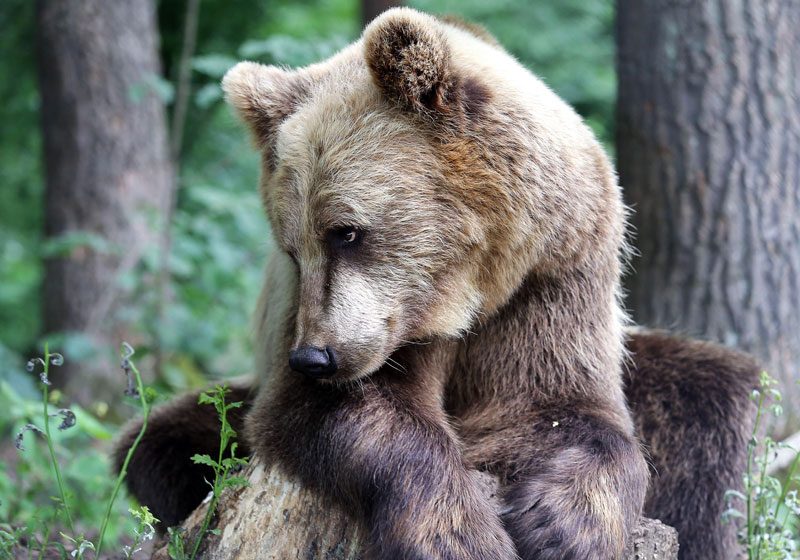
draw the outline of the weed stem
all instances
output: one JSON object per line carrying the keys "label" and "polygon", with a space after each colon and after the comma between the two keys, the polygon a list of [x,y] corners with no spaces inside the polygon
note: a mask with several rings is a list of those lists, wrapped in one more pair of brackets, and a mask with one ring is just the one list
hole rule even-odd
{"label": "weed stem", "polygon": [[146,430],[150,409],[150,405],[147,399],[140,372],[129,356],[125,358],[126,362],[126,367],[129,367],[135,376],[137,390],[143,415],[142,425],[136,438],[127,453],[124,461],[116,480],[113,491],[108,503],[99,534],[95,557],[99,559],[104,537],[111,514],[112,508],[127,472],[128,465],[135,451],[142,439]]}
{"label": "weed stem", "polygon": [[43,405],[43,418],[45,433],[45,437],[48,447],[52,465],[56,478],[64,511],[69,529],[73,538],[75,537],[75,529],[66,495],[66,491],[61,472],[56,456],[54,447],[51,436],[49,421],[50,420],[48,408],[49,391],[48,390],[49,369],[51,356],[49,352],[49,344],[45,342],[44,357],[44,362]]}

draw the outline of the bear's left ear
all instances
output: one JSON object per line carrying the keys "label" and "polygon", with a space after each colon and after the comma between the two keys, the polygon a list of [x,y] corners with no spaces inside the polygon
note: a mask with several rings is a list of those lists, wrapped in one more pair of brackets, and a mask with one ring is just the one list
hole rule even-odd
{"label": "bear's left ear", "polygon": [[306,97],[309,89],[309,79],[300,71],[291,71],[273,66],[268,66],[253,62],[240,62],[228,71],[221,82],[226,99],[234,108],[240,117],[250,129],[259,147],[264,150],[270,151],[274,148],[277,132],[281,123],[294,112]]}
{"label": "bear's left ear", "polygon": [[396,8],[387,11],[373,21],[364,31],[365,58],[373,79],[387,97],[415,111],[426,114],[433,112],[447,114],[454,110],[458,85],[457,77],[453,75],[448,44],[442,24],[434,18],[408,8]]}

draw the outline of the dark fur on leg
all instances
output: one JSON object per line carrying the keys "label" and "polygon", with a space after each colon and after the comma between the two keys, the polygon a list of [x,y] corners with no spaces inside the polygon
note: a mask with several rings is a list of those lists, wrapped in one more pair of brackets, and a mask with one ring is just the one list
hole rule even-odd
{"label": "dark fur on leg", "polygon": [[[522,468],[522,474],[516,476],[517,480],[507,485],[504,499],[507,509],[503,519],[523,560],[608,560],[620,558],[629,532],[638,521],[647,485],[647,469],[636,441],[598,419],[583,415],[573,409],[565,409],[547,415],[561,419],[556,426],[539,424],[542,429],[559,434],[557,442],[553,437],[541,432],[531,435],[531,441],[538,441],[541,447],[530,464]],[[560,447],[548,445],[551,441]]]}
{"label": "dark fur on leg", "polygon": [[749,396],[758,383],[759,367],[749,356],[718,345],[684,339],[657,332],[634,334],[627,343],[634,359],[625,391],[640,435],[649,453],[652,469],[652,479],[644,513],[678,529],[681,560],[727,560],[736,556],[735,525],[722,523],[721,516],[726,507],[724,495],[728,489],[741,489],[746,463],[746,450],[756,409]]}
{"label": "dark fur on leg", "polygon": [[[213,472],[210,467],[194,464],[190,458],[195,454],[208,454],[213,457],[217,456],[220,443],[220,422],[213,406],[198,404],[198,391],[183,396],[152,410],[147,429],[129,464],[126,484],[129,491],[141,504],[146,505],[160,521],[158,528],[162,532],[168,527],[176,525],[186,518],[202,501],[210,490],[207,480],[213,480]],[[245,401],[246,407],[229,410],[228,417],[230,424],[239,433],[243,425],[245,412],[251,403],[251,392],[249,387],[231,386],[231,391],[226,397],[227,402]],[[119,472],[126,456],[141,427],[141,420],[135,420],[128,425],[117,442],[113,455],[115,470]],[[240,437],[238,456],[250,454],[244,442]]]}
{"label": "dark fur on leg", "polygon": [[466,455],[468,464],[484,468],[501,478],[503,505],[503,522],[523,560],[616,560],[621,554],[630,531],[636,526],[644,501],[648,479],[647,467],[637,441],[600,413],[605,407],[586,401],[542,405],[504,419],[499,429],[487,428],[485,410],[470,418],[465,418],[460,431],[468,444]]}
{"label": "dark fur on leg", "polygon": [[399,378],[391,368],[386,376],[379,371],[364,386],[322,384],[291,374],[282,377],[259,398],[249,418],[246,431],[258,454],[271,461],[275,461],[305,484],[340,502],[349,510],[361,515],[371,536],[365,556],[376,559],[421,560],[511,560],[516,558],[513,544],[476,476],[464,466],[458,445],[441,409],[435,380],[420,378],[409,363],[408,372]]}

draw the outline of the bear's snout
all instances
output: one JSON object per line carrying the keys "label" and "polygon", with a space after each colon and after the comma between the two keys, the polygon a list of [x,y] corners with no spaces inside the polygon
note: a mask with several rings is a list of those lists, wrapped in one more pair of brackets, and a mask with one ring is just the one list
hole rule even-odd
{"label": "bear's snout", "polygon": [[291,351],[289,357],[289,366],[293,370],[315,379],[329,378],[335,374],[337,370],[337,362],[335,353],[333,349],[327,346],[323,349],[307,345],[301,346]]}

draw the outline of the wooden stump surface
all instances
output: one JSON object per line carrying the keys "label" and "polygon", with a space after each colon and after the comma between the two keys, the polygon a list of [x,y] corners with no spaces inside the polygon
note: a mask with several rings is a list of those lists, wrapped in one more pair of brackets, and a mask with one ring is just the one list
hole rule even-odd
{"label": "wooden stump surface", "polygon": [[[207,536],[201,550],[201,557],[208,560],[361,560],[360,544],[364,538],[363,529],[346,512],[290,479],[276,467],[267,468],[257,462],[247,468],[244,474],[250,485],[226,492],[220,500],[219,509],[213,526],[219,534]],[[621,560],[677,560],[677,531],[654,520],[642,519]],[[187,541],[193,543],[209,504],[204,502],[183,524]],[[166,541],[157,545],[152,558],[156,560],[168,560]],[[497,486],[496,480],[486,475],[486,492],[494,496]]]}

